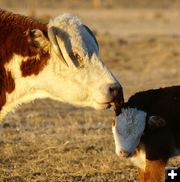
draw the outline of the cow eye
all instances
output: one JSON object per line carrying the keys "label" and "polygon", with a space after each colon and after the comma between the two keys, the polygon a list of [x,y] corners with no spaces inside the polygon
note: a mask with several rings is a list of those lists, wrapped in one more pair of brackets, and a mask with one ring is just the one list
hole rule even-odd
{"label": "cow eye", "polygon": [[74,53],[70,53],[69,55],[72,60],[77,67],[83,67],[84,66],[83,62],[83,58],[76,52]]}
{"label": "cow eye", "polygon": [[83,63],[83,58],[77,53],[75,53],[75,57],[77,61],[81,64]]}

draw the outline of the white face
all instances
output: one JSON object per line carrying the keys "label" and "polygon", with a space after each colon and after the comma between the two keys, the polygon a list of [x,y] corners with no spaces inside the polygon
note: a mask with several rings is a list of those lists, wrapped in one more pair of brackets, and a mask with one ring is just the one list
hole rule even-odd
{"label": "white face", "polygon": [[141,111],[134,108],[128,108],[126,109],[122,109],[122,113],[118,116],[116,117],[115,124],[112,129],[115,142],[116,152],[119,155],[121,151],[123,151],[127,153],[128,155],[132,154],[137,146],[139,145],[140,139],[144,131],[145,125],[146,112]]}
{"label": "white face", "polygon": [[[51,95],[55,98],[62,101],[77,105],[84,106],[89,106],[98,109],[104,109],[110,106],[110,104],[114,99],[116,93],[111,92],[111,87],[115,88],[115,92],[119,91],[120,87],[119,83],[108,68],[103,64],[99,56],[98,46],[96,41],[92,34],[82,23],[78,17],[66,14],[49,21],[51,22],[48,24],[49,30],[52,26],[57,35],[55,36],[57,43],[55,47],[51,40],[51,59],[49,62],[52,72],[48,78],[51,83],[49,83],[50,90],[49,91]],[[56,54],[59,48],[62,54],[60,59]],[[63,58],[66,64],[61,63]]]}

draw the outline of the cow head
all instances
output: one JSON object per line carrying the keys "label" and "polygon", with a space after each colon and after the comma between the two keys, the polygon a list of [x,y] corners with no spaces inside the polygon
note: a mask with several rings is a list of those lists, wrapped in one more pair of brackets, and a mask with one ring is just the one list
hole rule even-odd
{"label": "cow head", "polygon": [[50,55],[50,60],[48,60],[48,66],[43,70],[44,76],[41,72],[42,77],[41,81],[46,83],[44,88],[52,98],[72,104],[82,106],[89,106],[98,109],[104,109],[110,107],[111,104],[122,91],[120,83],[118,81],[111,72],[101,60],[99,53],[99,49],[97,41],[95,37],[89,28],[81,22],[81,21],[78,17],[68,14],[64,14],[53,19],[49,22],[48,27],[48,37],[44,35],[42,31],[37,29],[31,30],[31,38],[36,46],[43,50],[45,52],[49,51]]}

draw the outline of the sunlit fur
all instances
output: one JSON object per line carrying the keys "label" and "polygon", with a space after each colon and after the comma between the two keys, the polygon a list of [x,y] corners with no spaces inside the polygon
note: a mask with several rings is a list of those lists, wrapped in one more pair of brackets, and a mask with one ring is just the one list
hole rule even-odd
{"label": "sunlit fur", "polygon": [[133,164],[135,166],[142,170],[145,170],[146,166],[146,153],[143,145],[141,144],[140,146],[136,148],[133,154],[130,158],[130,160]]}
{"label": "sunlit fur", "polygon": [[[65,35],[59,35],[62,36],[69,35],[70,43],[72,47],[73,52],[77,52],[79,53],[81,57],[85,57],[86,55],[91,56],[89,55],[94,54],[98,55],[98,48],[95,42],[92,38],[92,37],[87,31],[84,27],[84,26],[80,18],[76,16],[69,14],[64,14],[61,16],[59,16],[51,20],[50,21],[48,25],[49,28],[53,26],[56,27],[60,28],[60,30],[65,32]],[[65,50],[63,50],[63,55],[68,59],[67,51]],[[63,49],[64,48],[63,43],[62,41],[57,42],[61,45],[61,49]]]}
{"label": "sunlit fur", "polygon": [[58,42],[61,48],[63,54],[69,66],[68,68],[61,64],[58,64],[59,60],[54,53],[53,49],[51,49],[51,55],[52,61],[49,62],[54,69],[52,75],[51,84],[57,86],[48,91],[54,98],[59,100],[67,102],[73,104],[83,106],[88,106],[93,107],[97,109],[103,109],[103,107],[107,107],[103,103],[109,102],[111,98],[109,96],[108,84],[118,83],[116,79],[106,66],[102,63],[98,52],[98,48],[94,40],[90,34],[84,28],[83,24],[79,18],[75,16],[68,14],[64,14],[64,15],[57,17],[49,23],[48,27],[54,26],[64,31],[69,37],[71,45],[73,52],[77,52],[81,56],[83,60],[83,64],[82,68],[75,67],[72,61],[69,56],[69,52],[65,48],[65,46],[63,42],[59,40]]}
{"label": "sunlit fur", "polygon": [[[83,26],[83,24],[79,18],[72,15],[66,14],[55,18],[50,21],[47,27],[55,26],[67,33],[70,42],[74,53],[77,52],[82,58],[82,67],[75,66],[69,55],[68,48],[65,49],[64,42],[58,39],[58,43],[65,58],[68,64],[68,67],[64,65],[56,54],[52,45],[52,42],[48,42],[47,36],[40,36],[39,43],[43,51],[48,51],[49,57],[42,69],[36,73],[32,71],[28,74],[23,74],[22,62],[28,60],[34,59],[34,63],[39,60],[39,56],[24,56],[14,53],[10,61],[7,61],[4,66],[6,71],[10,71],[15,83],[15,89],[10,93],[6,92],[6,102],[0,113],[0,120],[10,111],[18,105],[39,98],[45,98],[47,97],[56,100],[69,103],[75,105],[92,107],[96,109],[103,109],[107,108],[107,102],[111,102],[112,98],[109,92],[109,84],[119,84],[119,83],[107,67],[102,62],[99,56],[98,47],[96,43],[90,34]],[[38,35],[44,34],[40,29]]]}
{"label": "sunlit fur", "polygon": [[145,123],[146,113],[140,110],[138,110],[134,108],[125,108],[127,109],[122,109],[122,113],[118,116],[116,118],[115,124],[112,128],[115,143],[116,153],[119,155],[120,150],[123,150],[127,152],[131,155],[130,159],[133,164],[138,167],[144,170],[145,168],[145,163],[146,157],[143,145],[138,146],[142,149],[140,151],[137,146],[139,145],[140,139],[144,131],[145,125]]}
{"label": "sunlit fur", "polygon": [[115,141],[116,149],[116,153],[118,154],[120,150],[123,150],[129,153],[130,154],[133,152],[138,145],[140,141],[140,139],[144,131],[145,125],[146,113],[140,110],[138,110],[134,108],[128,108],[126,109],[122,109],[122,113],[118,116],[116,118],[116,123],[114,127],[113,128],[113,133]]}

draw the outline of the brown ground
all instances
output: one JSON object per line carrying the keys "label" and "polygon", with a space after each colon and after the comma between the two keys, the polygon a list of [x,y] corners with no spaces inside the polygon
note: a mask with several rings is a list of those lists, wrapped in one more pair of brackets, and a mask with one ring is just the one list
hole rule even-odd
{"label": "brown ground", "polygon": [[[0,181],[9,182],[37,182],[82,181],[109,181],[132,182],[136,181],[136,169],[126,160],[119,159],[115,154],[114,149],[114,145],[111,130],[111,121],[113,117],[113,110],[101,111],[96,111],[89,109],[82,109],[49,100],[43,100],[21,106],[15,113],[10,113],[0,125]],[[144,4],[137,0],[136,6],[128,5],[127,1],[115,1],[122,2],[122,6],[118,5],[107,5],[102,9],[84,8],[85,4],[69,6],[63,1],[65,7],[57,8],[56,5],[53,9],[44,8],[32,11],[22,8],[3,4],[2,6],[10,9],[16,12],[20,12],[26,14],[33,13],[37,17],[44,20],[50,17],[66,11],[75,13],[81,16],[84,21],[95,31],[100,45],[101,57],[112,70],[121,82],[123,86],[126,100],[131,95],[137,91],[160,87],[180,84],[180,14],[178,1],[174,1],[176,5],[166,4],[172,1],[163,1],[163,8],[157,3],[153,4],[146,0]],[[177,158],[170,161],[169,166],[176,166],[180,165],[180,160]]]}

